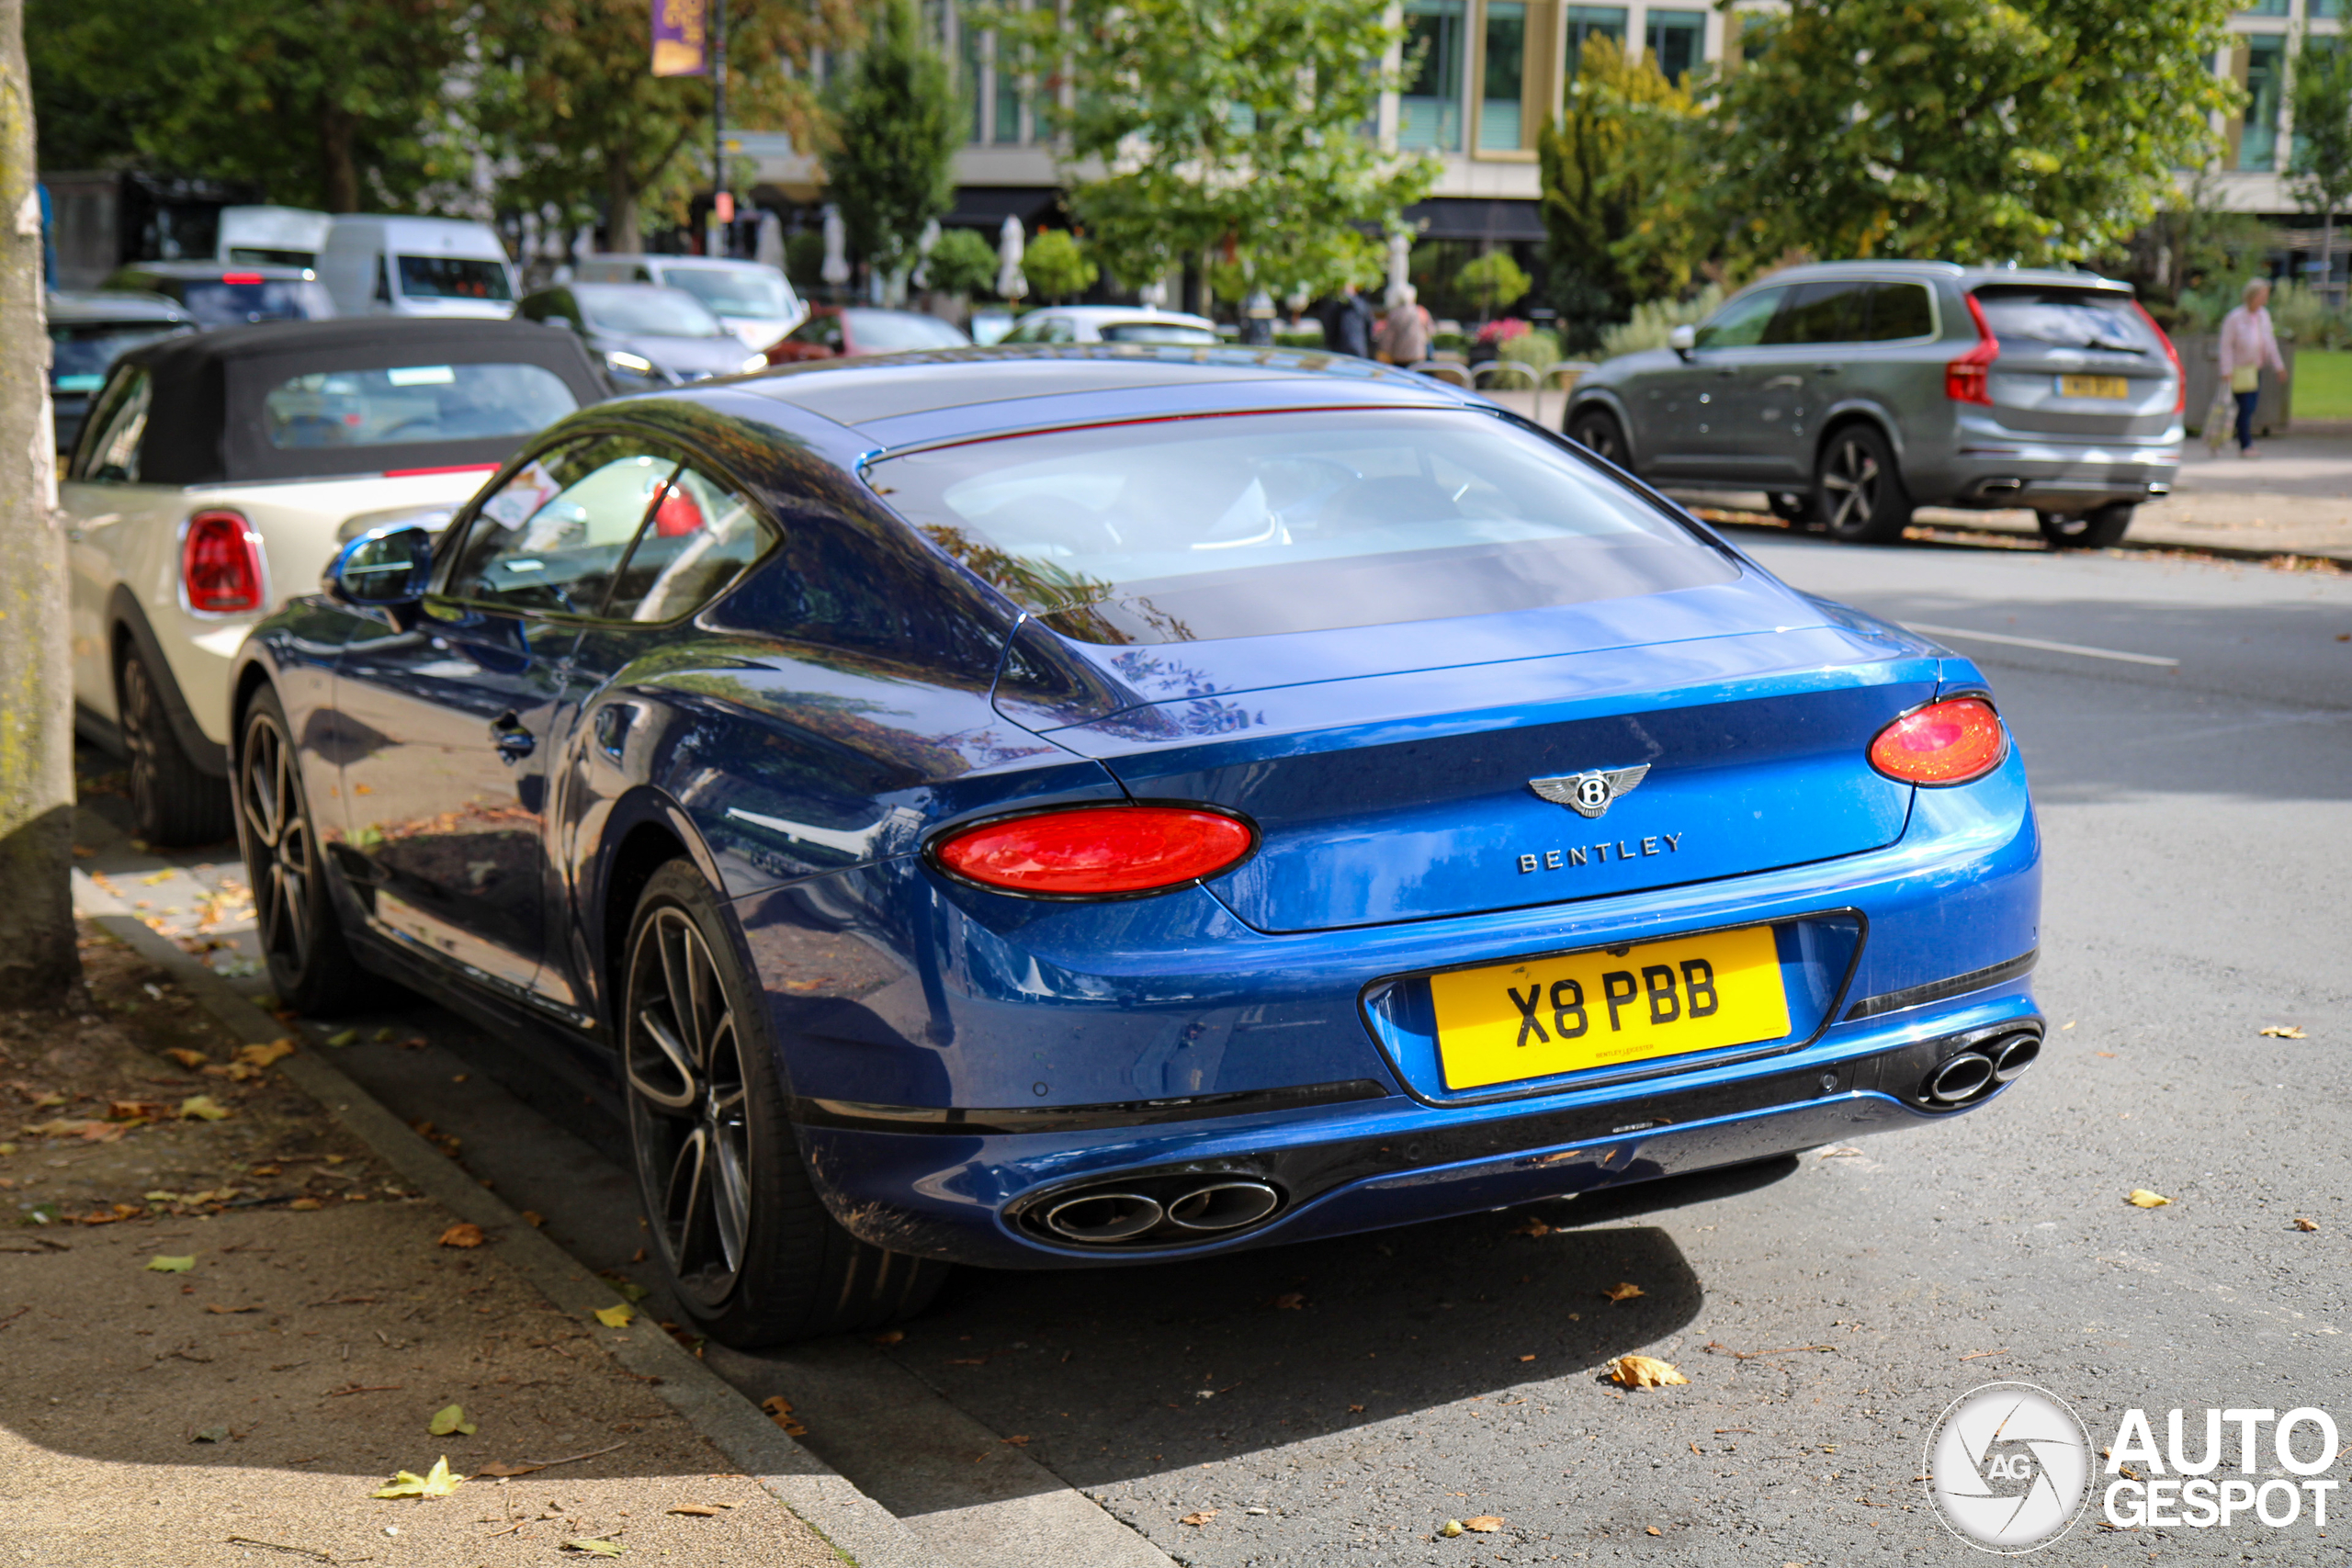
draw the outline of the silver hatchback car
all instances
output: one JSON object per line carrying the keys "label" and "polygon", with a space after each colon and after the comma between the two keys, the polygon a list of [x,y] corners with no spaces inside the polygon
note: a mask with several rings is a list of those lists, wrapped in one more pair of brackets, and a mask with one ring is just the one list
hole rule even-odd
{"label": "silver hatchback car", "polygon": [[1702,326],[1677,328],[1671,348],[1614,357],[1578,381],[1563,422],[1567,435],[1662,487],[1764,490],[1777,513],[1856,543],[1897,539],[1917,506],[2033,509],[2051,544],[2097,547],[2122,538],[2137,503],[2169,493],[2180,462],[2185,385],[2175,348],[2125,284],[2085,273],[1917,263],[1827,263],[1781,270],[1736,295]]}

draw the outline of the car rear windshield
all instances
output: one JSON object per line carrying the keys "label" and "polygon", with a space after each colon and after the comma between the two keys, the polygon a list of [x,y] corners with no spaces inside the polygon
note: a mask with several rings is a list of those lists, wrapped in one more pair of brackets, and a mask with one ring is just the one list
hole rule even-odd
{"label": "car rear windshield", "polygon": [[726,328],[694,296],[677,288],[643,285],[578,285],[572,292],[590,326],[607,332],[677,337],[716,337],[726,335]]}
{"label": "car rear windshield", "polygon": [[2160,344],[2129,296],[2116,292],[2056,287],[1996,285],[1978,288],[1973,295],[1996,336],[2004,343],[2161,354]]}
{"label": "car rear windshield", "polygon": [[296,279],[232,280],[232,275],[219,281],[208,279],[187,280],[176,288],[179,301],[200,326],[214,327],[273,321],[330,319],[335,314],[332,299],[323,286],[314,281]]}
{"label": "car rear windshield", "polygon": [[497,261],[481,258],[402,255],[397,258],[401,291],[404,298],[509,301],[514,298],[506,268]]}
{"label": "car rear windshield", "polygon": [[194,330],[186,324],[165,321],[50,322],[49,331],[51,345],[51,386],[59,393],[95,392],[103,383],[107,370],[120,355],[145,343]]}
{"label": "car rear windshield", "polygon": [[707,309],[720,315],[730,315],[763,320],[782,319],[790,313],[786,288],[781,277],[728,268],[680,266],[664,267],[663,282],[695,296]]}
{"label": "car rear windshield", "polygon": [[1735,564],[1657,506],[1572,450],[1486,413],[1451,410],[1363,409],[1250,414],[1114,425],[968,443],[882,460],[869,469],[869,482],[934,543],[1065,635],[1096,643],[1162,643],[1428,620],[1640,595],[1730,580]]}
{"label": "car rear windshield", "polygon": [[540,366],[512,363],[475,363],[307,373],[289,378],[268,392],[263,400],[263,428],[270,444],[280,450],[402,446],[526,434],[574,411],[578,402],[561,378]]}
{"label": "car rear windshield", "polygon": [[956,328],[934,317],[909,312],[854,310],[846,312],[852,342],[859,354],[884,353],[967,346],[969,341]]}
{"label": "car rear windshield", "polygon": [[1105,342],[1185,345],[1216,345],[1222,341],[1213,329],[1178,322],[1130,321],[1107,324],[1100,329],[1100,336]]}

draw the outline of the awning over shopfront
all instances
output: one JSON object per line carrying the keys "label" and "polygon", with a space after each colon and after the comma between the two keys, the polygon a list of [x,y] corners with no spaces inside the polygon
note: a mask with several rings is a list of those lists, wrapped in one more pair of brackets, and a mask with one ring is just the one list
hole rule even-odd
{"label": "awning over shopfront", "polygon": [[1537,202],[1495,198],[1434,197],[1407,207],[1404,215],[1408,220],[1421,225],[1420,237],[1431,239],[1489,241],[1496,243],[1544,241],[1545,235]]}
{"label": "awning over shopfront", "polygon": [[1042,220],[1067,224],[1068,217],[1062,207],[1062,193],[1057,187],[958,186],[953,209],[941,220],[944,226],[985,229],[993,234],[1007,215],[1018,218],[1026,229],[1034,230]]}

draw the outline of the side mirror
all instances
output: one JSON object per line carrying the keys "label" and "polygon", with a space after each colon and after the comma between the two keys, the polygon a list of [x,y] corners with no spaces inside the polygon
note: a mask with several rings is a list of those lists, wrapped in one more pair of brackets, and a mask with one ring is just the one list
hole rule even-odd
{"label": "side mirror", "polygon": [[366,533],[341,547],[322,580],[328,596],[345,604],[359,606],[388,605],[413,603],[422,597],[433,561],[434,537],[426,529],[413,525],[384,527]]}
{"label": "side mirror", "polygon": [[1673,328],[1668,340],[1668,346],[1681,357],[1687,361],[1695,350],[1696,343],[1696,330],[1692,325],[1685,324]]}

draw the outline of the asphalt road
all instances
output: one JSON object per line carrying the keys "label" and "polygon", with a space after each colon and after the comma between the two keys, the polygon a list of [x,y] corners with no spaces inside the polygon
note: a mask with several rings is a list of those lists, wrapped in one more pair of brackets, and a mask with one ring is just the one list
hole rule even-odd
{"label": "asphalt road", "polygon": [[[1515,1563],[1561,1562],[1827,1565],[1982,1561],[1942,1529],[1917,1484],[1928,1427],[1954,1396],[1994,1380],[2028,1380],[2067,1400],[2102,1447],[2127,1409],[2188,1410],[2193,1456],[2206,1408],[2328,1409],[2352,1439],[2352,1168],[2346,1108],[2352,1025],[2352,578],[2176,560],[1928,546],[1852,550],[1761,529],[1740,540],[1793,583],[1938,632],[1984,666],[2029,761],[2047,841],[2047,903],[2038,992],[2053,1029],[2044,1061],[1998,1102],[1951,1122],[1738,1172],[1203,1264],[1082,1273],[959,1274],[940,1303],[887,1347],[858,1340],[710,1361],[750,1393],[794,1398],[816,1451],[909,1521],[949,1563]],[[650,1280],[614,1129],[448,1015],[426,1008],[367,1024],[336,1060],[400,1111],[464,1136],[467,1164],[588,1261]],[[2041,1560],[2064,1564],[2344,1562],[2352,1553],[2352,1495],[2329,1521],[2104,1530],[2094,1507]],[[1623,1393],[1599,1381],[1603,1361],[1629,1351],[1675,1362],[1688,1385]],[[1439,1539],[1443,1521],[1486,1516],[1501,1529]],[[420,1051],[372,1041],[378,1025],[434,1042]],[[2265,1438],[2252,1480],[2282,1476]],[[2174,1201],[2144,1211],[2124,1201],[2143,1187]]]}

